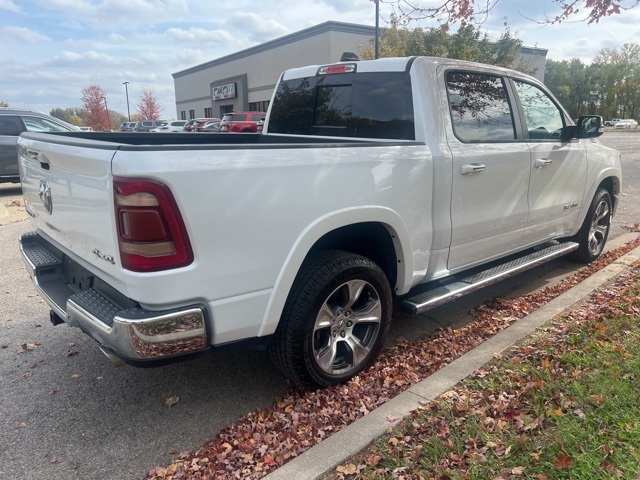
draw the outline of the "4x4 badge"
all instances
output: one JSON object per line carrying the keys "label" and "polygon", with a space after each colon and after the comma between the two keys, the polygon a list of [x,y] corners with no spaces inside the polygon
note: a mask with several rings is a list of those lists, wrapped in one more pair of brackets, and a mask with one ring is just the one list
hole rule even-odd
{"label": "4x4 badge", "polygon": [[40,183],[39,194],[40,198],[43,204],[46,211],[50,214],[52,214],[53,206],[52,201],[51,188],[48,182],[42,179]]}

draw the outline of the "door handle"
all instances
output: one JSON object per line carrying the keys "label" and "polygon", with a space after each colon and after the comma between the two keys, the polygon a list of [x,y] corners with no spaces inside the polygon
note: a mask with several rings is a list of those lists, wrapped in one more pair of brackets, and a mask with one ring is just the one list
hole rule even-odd
{"label": "door handle", "polygon": [[537,168],[543,168],[552,164],[552,160],[548,159],[536,159],[534,163],[534,167]]}
{"label": "door handle", "polygon": [[485,170],[486,166],[482,164],[475,163],[471,164],[461,165],[461,174],[463,175],[467,175],[481,172]]}

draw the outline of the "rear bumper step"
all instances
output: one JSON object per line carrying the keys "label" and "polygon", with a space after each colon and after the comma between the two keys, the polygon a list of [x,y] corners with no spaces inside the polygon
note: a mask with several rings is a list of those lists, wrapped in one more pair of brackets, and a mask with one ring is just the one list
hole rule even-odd
{"label": "rear bumper step", "polygon": [[197,304],[174,309],[152,311],[143,308],[133,301],[123,296],[37,234],[31,232],[20,237],[20,248],[25,266],[39,293],[53,311],[51,318],[54,325],[63,321],[69,325],[80,328],[100,344],[103,352],[108,351],[111,361],[117,356],[125,361],[143,363],[202,351],[208,348],[208,338],[204,306]]}
{"label": "rear bumper step", "polygon": [[577,249],[579,245],[573,241],[553,245],[526,255],[495,265],[490,268],[467,276],[445,286],[440,286],[414,294],[409,293],[409,296],[403,298],[400,303],[401,311],[411,315],[416,315],[497,282],[557,258]]}

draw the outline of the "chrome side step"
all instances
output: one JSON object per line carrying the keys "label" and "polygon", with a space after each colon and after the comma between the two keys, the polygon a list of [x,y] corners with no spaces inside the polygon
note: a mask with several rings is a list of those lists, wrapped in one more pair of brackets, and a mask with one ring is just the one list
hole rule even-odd
{"label": "chrome side step", "polygon": [[502,263],[482,271],[471,274],[445,286],[440,286],[414,294],[410,293],[400,301],[400,307],[403,312],[412,315],[416,315],[497,282],[557,258],[577,249],[580,244],[573,242],[566,242],[553,245],[526,255]]}

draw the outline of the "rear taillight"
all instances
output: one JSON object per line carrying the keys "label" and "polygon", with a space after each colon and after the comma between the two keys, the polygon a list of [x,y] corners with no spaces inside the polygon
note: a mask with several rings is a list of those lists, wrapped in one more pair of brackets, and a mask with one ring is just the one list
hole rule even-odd
{"label": "rear taillight", "polygon": [[168,187],[162,183],[146,179],[130,179],[118,177],[114,179],[114,197],[119,246],[122,266],[132,271],[147,272],[183,267],[193,262],[193,255],[186,229],[174,198]]}

